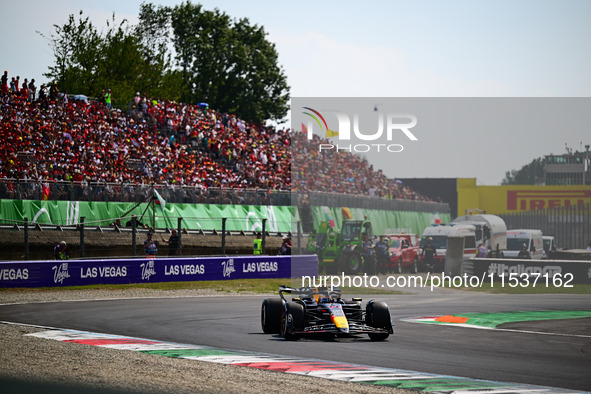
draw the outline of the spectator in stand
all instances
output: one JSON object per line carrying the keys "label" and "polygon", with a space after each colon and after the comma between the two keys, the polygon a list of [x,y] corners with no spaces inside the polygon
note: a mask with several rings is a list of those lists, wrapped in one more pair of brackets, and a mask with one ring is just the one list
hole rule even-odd
{"label": "spectator in stand", "polygon": [[35,101],[36,93],[35,79],[32,79],[28,85],[29,97],[28,99],[30,102]]}
{"label": "spectator in stand", "polygon": [[27,101],[29,97],[29,95],[27,79],[25,79],[22,85],[22,87],[19,93],[20,97],[25,101]]}
{"label": "spectator in stand", "polygon": [[104,96],[105,102],[107,109],[111,110],[112,108],[112,96],[111,89],[108,89]]}
{"label": "spectator in stand", "polygon": [[41,84],[39,94],[39,101],[44,102],[47,98],[47,91],[46,86],[45,84]]}
{"label": "spectator in stand", "polygon": [[99,103],[103,105],[106,105],[105,100],[106,94],[104,90],[105,89],[102,89],[100,95],[98,96],[99,98]]}
{"label": "spectator in stand", "polygon": [[[149,98],[146,94],[140,102],[142,109],[130,116],[118,110],[109,111],[100,101],[110,96],[110,91],[100,96],[98,101],[59,100],[59,91],[55,81],[51,86],[49,94],[51,101],[46,100],[47,87],[41,84],[38,101],[12,100],[6,105],[0,106],[0,137],[6,142],[4,150],[0,151],[0,178],[33,179],[48,185],[47,189],[52,191],[47,197],[55,198],[68,193],[66,189],[53,187],[53,182],[60,181],[83,183],[137,185],[166,184],[170,187],[189,186],[200,191],[204,200],[209,188],[259,189],[266,192],[245,195],[240,202],[266,204],[269,196],[268,190],[320,191],[355,194],[373,194],[377,198],[392,198],[422,200],[426,199],[398,181],[388,178],[380,171],[374,171],[372,166],[351,153],[330,151],[318,152],[318,145],[328,141],[315,135],[309,142],[304,134],[247,123],[235,115],[217,112],[212,109]],[[292,184],[290,168],[298,170],[298,181]],[[221,194],[216,201],[231,203],[227,195]],[[29,162],[23,158],[34,157],[36,167],[32,169]],[[115,192],[104,185],[101,189],[110,195]]]}
{"label": "spectator in stand", "polygon": [[52,101],[56,101],[59,97],[59,91],[58,87],[57,82],[53,82],[53,84],[51,84],[49,91],[49,99]]}
{"label": "spectator in stand", "polygon": [[339,193],[372,195],[378,198],[392,198],[428,201],[426,197],[420,195],[396,180],[387,178],[381,171],[375,171],[369,164],[358,157],[347,152],[331,150],[319,152],[319,144],[330,144],[330,141],[314,135],[313,139],[309,141],[305,133],[292,133],[292,170],[298,172],[300,181],[292,186],[292,190],[309,190]]}
{"label": "spectator in stand", "polygon": [[4,71],[4,73],[1,78],[0,91],[1,96],[8,95],[9,91],[8,84],[8,71]]}

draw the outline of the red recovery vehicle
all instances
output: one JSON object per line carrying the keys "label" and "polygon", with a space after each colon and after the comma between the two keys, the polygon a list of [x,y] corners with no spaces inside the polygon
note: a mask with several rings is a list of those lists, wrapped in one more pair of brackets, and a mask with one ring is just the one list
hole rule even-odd
{"label": "red recovery vehicle", "polygon": [[390,234],[386,235],[390,240],[390,245],[389,249],[390,253],[390,265],[387,270],[390,272],[403,273],[404,271],[408,271],[412,273],[418,273],[420,250],[416,234]]}

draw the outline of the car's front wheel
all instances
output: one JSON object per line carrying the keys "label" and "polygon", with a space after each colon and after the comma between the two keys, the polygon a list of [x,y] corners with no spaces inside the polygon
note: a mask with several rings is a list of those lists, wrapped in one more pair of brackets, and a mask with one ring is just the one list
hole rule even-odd
{"label": "car's front wheel", "polygon": [[373,341],[382,341],[388,338],[390,334],[389,333],[392,329],[392,324],[389,309],[386,303],[382,302],[373,302],[368,304],[366,310],[366,324],[372,327],[386,330],[389,332],[383,333],[369,333],[369,338]]}
{"label": "car's front wheel", "polygon": [[295,332],[304,330],[305,314],[304,308],[301,304],[294,302],[288,302],[283,305],[281,320],[281,336],[287,340],[295,340],[299,339],[299,335]]}
{"label": "car's front wheel", "polygon": [[263,301],[261,309],[261,326],[264,333],[269,334],[275,334],[280,333],[281,320],[281,316],[283,305],[283,301],[278,298],[268,298]]}

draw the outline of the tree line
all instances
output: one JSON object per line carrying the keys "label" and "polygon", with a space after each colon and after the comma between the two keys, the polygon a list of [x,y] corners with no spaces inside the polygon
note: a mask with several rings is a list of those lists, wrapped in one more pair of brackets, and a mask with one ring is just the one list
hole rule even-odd
{"label": "tree line", "polygon": [[545,159],[543,157],[535,159],[518,170],[507,171],[504,178],[501,183],[503,185],[533,185],[543,183],[545,179],[544,167],[545,165]]}
{"label": "tree line", "polygon": [[217,110],[235,114],[248,121],[280,120],[287,114],[289,103],[289,88],[284,70],[279,64],[275,45],[267,40],[267,34],[262,26],[251,24],[247,18],[235,19],[217,9],[207,11],[200,5],[188,1],[174,6],[157,6],[144,2],[140,7],[138,24],[133,26],[126,20],[116,23],[115,14],[106,23],[106,28],[98,29],[81,10],[78,16],[70,15],[66,23],[54,26],[54,32],[47,38],[54,56],[54,64],[50,66],[45,76],[58,83],[62,92],[97,97],[103,89],[111,88],[119,103],[128,103],[138,91],[150,96],[192,104],[205,102]]}

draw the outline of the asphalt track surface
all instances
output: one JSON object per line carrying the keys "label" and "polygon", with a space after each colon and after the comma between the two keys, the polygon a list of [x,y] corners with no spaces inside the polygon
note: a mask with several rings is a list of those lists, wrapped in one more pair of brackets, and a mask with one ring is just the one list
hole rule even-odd
{"label": "asphalt track surface", "polygon": [[509,330],[489,330],[404,322],[404,318],[476,312],[530,311],[547,310],[591,310],[591,297],[587,295],[499,295],[441,290],[433,292],[420,292],[409,295],[362,296],[364,301],[374,298],[388,302],[395,324],[395,333],[386,342],[370,342],[366,335],[350,338],[308,338],[293,342],[285,341],[277,335],[262,334],[259,317],[263,296],[227,296],[89,301],[8,305],[0,306],[0,320],[137,337],[188,344],[205,345],[223,348],[338,361],[384,367],[473,378],[591,391],[591,343],[590,320],[573,322],[574,336],[568,321],[555,324],[546,322],[530,323],[523,327],[512,325]]}

